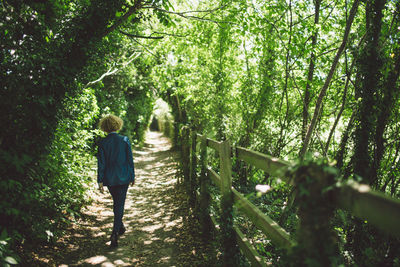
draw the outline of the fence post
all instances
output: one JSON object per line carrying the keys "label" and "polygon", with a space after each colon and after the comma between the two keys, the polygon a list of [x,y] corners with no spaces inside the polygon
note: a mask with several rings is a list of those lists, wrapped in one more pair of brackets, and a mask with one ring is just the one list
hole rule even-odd
{"label": "fence post", "polygon": [[193,207],[195,207],[197,202],[196,194],[197,184],[196,166],[197,166],[196,146],[197,146],[196,140],[197,134],[195,131],[190,131],[191,137],[190,135],[191,141],[191,147],[190,151],[191,155],[190,162],[190,180],[189,184],[190,188],[189,197],[189,204]]}
{"label": "fence post", "polygon": [[220,166],[221,188],[222,197],[221,200],[221,228],[222,240],[223,262],[223,266],[239,266],[239,250],[237,245],[235,232],[233,226],[233,195],[231,190],[232,184],[232,180],[231,175],[232,171],[231,148],[228,140],[226,140],[221,143],[220,156]]}
{"label": "fence post", "polygon": [[[182,145],[181,141],[182,142],[180,137],[183,137],[182,134],[183,127],[185,127],[185,126],[181,127],[182,124],[178,121],[179,122],[174,122],[173,127],[173,134],[172,138],[173,144],[173,148],[178,150],[180,145],[181,147]],[[181,136],[179,134],[180,130],[181,132]]]}
{"label": "fence post", "polygon": [[182,133],[182,151],[181,156],[182,154],[182,159],[184,182],[187,193],[188,193],[189,189],[189,184],[190,174],[189,170],[190,166],[190,155],[189,136],[189,129],[187,126],[183,126],[181,131]]}
{"label": "fence post", "polygon": [[335,209],[333,191],[328,189],[334,185],[336,175],[333,171],[329,173],[329,166],[324,165],[311,162],[312,163],[304,163],[295,170],[294,175],[297,193],[298,214],[300,221],[296,234],[297,244],[292,250],[289,256],[289,266],[339,266],[342,260],[338,248],[338,238],[333,228],[332,221]]}
{"label": "fence post", "polygon": [[200,166],[201,170],[200,175],[200,195],[199,212],[200,222],[202,226],[202,231],[204,239],[208,239],[210,236],[212,228],[212,223],[210,217],[210,194],[209,190],[210,184],[210,178],[207,171],[207,138],[203,135],[200,140]]}

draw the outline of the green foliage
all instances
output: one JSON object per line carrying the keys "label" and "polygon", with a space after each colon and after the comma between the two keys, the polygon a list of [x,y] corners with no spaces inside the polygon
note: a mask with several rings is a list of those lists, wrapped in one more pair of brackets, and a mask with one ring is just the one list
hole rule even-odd
{"label": "green foliage", "polygon": [[[105,104],[96,98],[102,87],[94,86],[90,88],[82,85],[97,78],[108,69],[107,62],[115,60],[118,49],[123,48],[123,37],[114,34],[101,41],[107,26],[115,22],[112,13],[119,9],[121,0],[94,6],[88,2],[76,1],[59,5],[52,1],[46,7],[33,3],[21,1],[13,3],[6,1],[1,8],[1,15],[9,21],[0,25],[2,31],[6,33],[2,38],[1,47],[2,68],[0,81],[3,89],[1,95],[1,121],[8,123],[0,135],[0,155],[2,163],[0,169],[0,200],[1,228],[7,228],[12,237],[9,243],[11,248],[24,240],[31,242],[50,242],[60,234],[61,226],[79,216],[81,207],[90,200],[86,195],[87,189],[93,184],[93,156],[96,151],[96,141],[100,135],[96,124]],[[151,112],[152,97],[143,80],[136,79],[137,83],[143,87],[139,94],[132,88],[130,101],[131,105],[122,105],[120,111],[130,108],[126,121],[133,124],[129,129],[136,140],[141,140]],[[121,81],[120,87],[128,87],[129,78]],[[93,29],[92,22],[96,20],[96,25]]]}
{"label": "green foliage", "polygon": [[[65,125],[69,132],[62,132],[60,123],[69,123],[75,119],[63,114],[62,110],[66,97],[74,98],[82,87],[78,85],[79,74],[91,56],[90,50],[105,33],[107,25],[114,22],[113,13],[121,7],[121,1],[109,2],[100,7],[84,1],[76,1],[65,3],[50,0],[47,4],[29,1],[2,1],[0,16],[6,21],[0,24],[0,32],[7,33],[1,35],[0,56],[2,62],[0,74],[1,98],[0,120],[5,126],[0,135],[0,182],[3,186],[0,190],[0,224],[2,228],[7,228],[12,238],[11,247],[23,239],[39,237],[46,240],[53,228],[57,228],[54,221],[65,215],[61,214],[52,215],[65,207],[74,206],[68,203],[81,191],[73,192],[75,184],[69,190],[68,183],[64,186],[64,180],[72,179],[69,173],[79,160],[73,157],[72,162],[60,162],[59,156],[68,149],[82,146],[79,140],[74,140],[87,134],[80,132],[76,127]],[[70,137],[74,139],[72,143],[66,144]],[[96,20],[96,27],[93,27],[93,20]],[[71,137],[74,133],[80,136]],[[86,111],[77,107],[78,111]],[[76,202],[81,200],[77,197]]]}
{"label": "green foliage", "polygon": [[26,181],[19,181],[11,179],[1,181],[2,187],[2,196],[9,196],[1,199],[1,213],[5,215],[1,224],[13,232],[18,231],[11,237],[15,238],[14,242],[23,238],[34,239],[38,238],[43,241],[48,242],[55,236],[60,224],[68,222],[72,218],[79,215],[80,208],[86,201],[85,192],[92,178],[90,172],[93,165],[88,163],[92,162],[94,150],[92,145],[97,134],[92,128],[93,123],[98,115],[98,108],[92,90],[87,88],[82,94],[74,98],[70,97],[65,100],[65,108],[62,112],[63,116],[59,123],[54,135],[54,139],[48,148],[49,154],[39,160],[36,166],[31,167],[28,172]]}
{"label": "green foliage", "polygon": [[296,266],[300,265],[307,266],[339,266],[343,261],[339,253],[339,248],[336,233],[333,229],[332,220],[336,208],[332,193],[338,178],[338,174],[336,169],[326,164],[326,160],[314,160],[309,156],[304,159],[292,167],[291,172],[296,185],[296,205],[298,208],[297,213],[299,217],[299,225],[296,234],[297,245],[291,250],[288,260],[289,266]]}
{"label": "green foliage", "polygon": [[153,95],[151,90],[153,86],[151,81],[148,76],[151,69],[148,62],[138,57],[132,64],[115,75],[106,77],[102,83],[99,90],[95,90],[102,116],[111,112],[121,117],[124,121],[124,126],[121,133],[127,135],[135,145],[143,141],[144,135],[149,123],[153,108]]}
{"label": "green foliage", "polygon": [[167,137],[173,138],[174,131],[173,118],[169,107],[167,103],[161,99],[157,99],[155,102],[154,110],[153,114],[154,118],[154,122],[157,123],[157,126],[160,131],[164,133],[164,135],[169,136]]}
{"label": "green foliage", "polygon": [[[186,37],[167,36],[155,46],[154,51],[163,61],[154,66],[152,75],[163,98],[171,107],[175,121],[188,122],[195,129],[209,137],[220,140],[227,138],[232,144],[248,148],[288,160],[296,160],[303,142],[303,131],[307,129],[317,101],[321,101],[322,106],[309,147],[311,153],[315,152],[332,162],[336,159],[345,180],[350,178],[355,168],[362,171],[362,181],[374,181],[374,188],[389,192],[394,196],[399,196],[398,170],[400,166],[399,115],[395,106],[399,104],[398,89],[399,83],[398,56],[399,20],[399,4],[394,1],[378,1],[383,9],[375,13],[373,0],[360,6],[352,25],[348,41],[329,86],[326,95],[319,100],[318,95],[328,75],[333,60],[341,42],[353,1],[320,2],[319,21],[315,22],[315,4],[319,1],[239,1],[213,1],[194,3],[177,2],[176,11],[199,10],[213,10],[199,19],[185,19],[175,15],[175,33]],[[274,183],[277,189],[254,201],[260,207],[289,230],[293,230],[297,220],[292,210],[285,219],[281,220],[281,207],[286,205],[290,190]],[[273,184],[275,177],[253,170],[236,159],[233,164],[235,175],[233,184],[245,193],[252,193],[255,184],[263,183]],[[347,237],[352,224],[351,219],[338,223],[337,227],[342,229],[342,241]],[[305,198],[310,193],[306,187],[299,187],[299,194]],[[218,170],[215,160],[211,154],[210,164]],[[311,59],[313,59],[313,75],[309,76]],[[305,91],[309,91],[309,100],[305,106]],[[367,236],[372,232],[367,229],[359,229]],[[158,26],[165,31],[171,31],[168,27]],[[346,253],[351,255],[356,251],[349,249]],[[379,250],[378,246],[371,245],[372,250]],[[388,250],[396,251],[393,244]],[[361,146],[365,151],[359,154]],[[385,256],[381,255],[380,260],[384,261]],[[196,17],[197,13],[188,13]]]}
{"label": "green foliage", "polygon": [[[122,116],[125,122],[124,134],[128,135],[136,144],[142,141],[153,107],[153,84],[149,78],[152,62],[148,57],[138,57],[141,46],[112,29],[127,27],[141,31],[138,23],[145,19],[144,12],[135,9],[137,2],[120,0],[116,1],[49,1],[45,3],[32,1],[2,1],[0,12],[2,19],[0,26],[0,78],[1,94],[0,121],[4,123],[0,138],[0,229],[6,229],[10,236],[7,240],[1,239],[1,261],[11,261],[9,251],[23,242],[51,242],[59,236],[62,226],[80,216],[80,208],[89,201],[86,192],[92,185],[95,175],[93,171],[97,140],[103,133],[96,129],[99,117],[105,113],[112,112]],[[172,21],[160,10],[173,8],[168,0],[151,2],[161,23],[174,25]],[[113,79],[106,75],[118,73]]]}
{"label": "green foliage", "polygon": [[[98,118],[107,113],[114,113],[122,117],[126,123],[121,133],[129,136],[134,144],[141,143],[153,109],[155,95],[162,97],[170,106],[172,116],[164,115],[158,120],[175,121],[175,126],[167,122],[164,129],[168,132],[173,129],[175,139],[182,124],[190,123],[194,129],[216,139],[230,139],[231,143],[289,160],[297,158],[309,120],[343,34],[352,1],[321,2],[318,24],[314,21],[316,1],[249,1],[245,0],[188,2],[161,0],[146,2],[146,8],[124,16],[135,7],[136,1],[74,1],[2,1],[0,13],[4,23],[0,23],[0,77],[1,95],[0,119],[4,124],[0,137],[0,225],[8,229],[13,241],[38,237],[46,242],[52,239],[58,223],[79,215],[79,208],[86,202],[85,191],[89,184],[90,167],[100,133],[95,130]],[[346,179],[354,172],[377,189],[399,196],[400,145],[399,136],[399,84],[399,3],[395,1],[367,1],[361,6],[366,10],[357,13],[342,57],[325,96],[309,149],[331,159],[336,159]],[[253,201],[277,221],[289,195],[289,189],[269,176],[234,161],[235,177],[233,183],[246,193],[251,193],[255,184],[268,183],[273,187],[273,191]],[[348,248],[348,253],[390,261],[397,243],[393,241],[388,248],[389,260],[368,237],[373,230],[359,226],[368,246],[357,252],[355,246]],[[355,234],[351,219],[336,224],[345,239]],[[162,35],[163,39],[132,39],[116,31],[110,32],[113,28],[145,36]],[[293,230],[296,219],[293,213],[281,222],[288,230]],[[309,189],[300,187],[301,198],[309,195]],[[309,80],[310,61],[313,57],[315,67]],[[218,166],[217,159],[210,154],[210,164]],[[305,91],[309,92],[309,100],[305,106]],[[196,9],[203,12],[186,12]]]}
{"label": "green foliage", "polygon": [[3,229],[0,236],[0,264],[5,267],[7,267],[13,265],[17,265],[20,261],[19,257],[15,255],[14,254],[10,248],[9,244],[11,239],[8,235],[6,230],[4,229]]}

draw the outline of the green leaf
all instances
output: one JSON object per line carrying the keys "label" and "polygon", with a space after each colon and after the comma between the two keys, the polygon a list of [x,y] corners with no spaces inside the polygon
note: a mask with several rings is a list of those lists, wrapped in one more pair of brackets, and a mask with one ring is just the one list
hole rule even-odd
{"label": "green leaf", "polygon": [[166,10],[170,10],[170,7],[173,11],[174,9],[174,8],[170,1],[168,0],[164,0],[163,2],[163,6]]}
{"label": "green leaf", "polygon": [[2,229],[4,230],[2,231],[0,236],[0,240],[7,240],[8,234],[7,235],[7,230],[6,229]]}
{"label": "green leaf", "polygon": [[16,265],[17,264],[18,264],[17,260],[15,258],[8,256],[6,257],[5,257],[4,261],[10,264]]}

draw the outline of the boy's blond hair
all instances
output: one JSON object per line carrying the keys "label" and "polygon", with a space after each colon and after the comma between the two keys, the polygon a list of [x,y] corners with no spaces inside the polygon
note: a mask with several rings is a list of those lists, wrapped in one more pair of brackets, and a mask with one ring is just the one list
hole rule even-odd
{"label": "boy's blond hair", "polygon": [[122,128],[123,124],[123,120],[115,115],[109,114],[102,118],[99,123],[100,129],[108,133],[116,131],[118,131]]}

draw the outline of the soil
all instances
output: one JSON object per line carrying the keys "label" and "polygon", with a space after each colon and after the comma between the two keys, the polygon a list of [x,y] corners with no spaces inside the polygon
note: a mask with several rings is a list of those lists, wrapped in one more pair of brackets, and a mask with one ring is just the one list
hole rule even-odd
{"label": "soil", "polygon": [[216,257],[213,243],[201,238],[200,227],[187,204],[187,198],[182,184],[177,183],[181,176],[178,169],[179,153],[172,150],[170,140],[158,132],[147,132],[145,144],[142,148],[134,149],[134,157],[136,177],[136,184],[129,188],[125,208],[123,221],[127,231],[119,238],[119,246],[113,249],[109,247],[113,220],[112,201],[111,197],[107,190],[102,194],[96,191],[93,196],[94,202],[84,209],[82,218],[65,230],[66,234],[52,245],[42,248],[34,254],[35,259],[35,265],[52,266],[191,266],[216,266]]}

